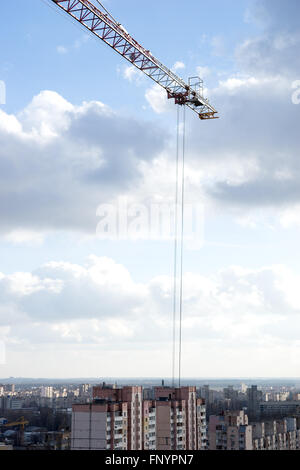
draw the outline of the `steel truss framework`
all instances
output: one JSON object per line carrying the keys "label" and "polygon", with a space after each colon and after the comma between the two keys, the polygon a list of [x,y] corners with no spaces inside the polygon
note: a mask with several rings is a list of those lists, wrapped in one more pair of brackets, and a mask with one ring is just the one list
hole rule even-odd
{"label": "steel truss framework", "polygon": [[134,66],[143,72],[167,91],[167,95],[169,99],[175,99],[175,103],[181,105],[186,105],[198,114],[201,120],[214,119],[217,112],[207,99],[203,98],[202,94],[199,89],[194,89],[191,84],[187,85],[183,80],[161,63],[151,54],[149,50],[144,49],[138,42],[134,40],[120,24],[116,22],[107,14],[99,10],[94,4],[87,0],[51,0],[96,36],[112,48],[127,60]]}

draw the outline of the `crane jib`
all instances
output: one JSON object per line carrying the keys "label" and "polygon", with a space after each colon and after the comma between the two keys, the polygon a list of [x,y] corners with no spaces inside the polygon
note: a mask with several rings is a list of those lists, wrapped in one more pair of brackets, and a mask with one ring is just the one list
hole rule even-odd
{"label": "crane jib", "polygon": [[134,66],[166,90],[168,98],[175,100],[175,104],[187,106],[199,115],[200,119],[204,120],[209,119],[215,119],[216,110],[203,95],[201,89],[196,89],[191,84],[187,84],[172,71],[155,58],[152,54],[137,42],[125,29],[121,24],[116,22],[112,16],[105,9],[106,13],[100,10],[90,0],[50,0],[53,2],[96,36],[112,48]]}

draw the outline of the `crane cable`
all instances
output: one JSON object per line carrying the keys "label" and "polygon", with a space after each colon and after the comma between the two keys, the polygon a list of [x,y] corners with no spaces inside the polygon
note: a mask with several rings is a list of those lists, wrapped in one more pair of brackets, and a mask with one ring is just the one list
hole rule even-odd
{"label": "crane cable", "polygon": [[184,230],[184,217],[185,195],[185,140],[186,120],[185,105],[183,109],[182,146],[181,166],[180,170],[181,174],[181,187],[180,210],[181,223],[180,232],[180,238],[178,241],[178,227],[179,229],[178,214],[179,186],[179,165],[180,143],[180,116],[179,105],[177,111],[177,133],[176,156],[176,178],[175,201],[174,255],[173,301],[173,337],[172,360],[172,386],[175,386],[175,377],[176,333],[176,310],[177,296],[178,246],[180,241],[180,255],[179,278],[179,333],[178,356],[178,385],[180,388],[181,382],[181,367],[182,345],[182,328],[183,306],[183,252]]}
{"label": "crane cable", "polygon": [[176,163],[175,194],[175,198],[174,215],[175,219],[174,226],[174,261],[173,284],[173,339],[172,362],[172,386],[175,387],[175,364],[176,342],[176,311],[177,277],[177,249],[178,241],[177,237],[178,231],[178,207],[179,185],[179,131],[180,113],[180,109],[177,105],[177,131],[176,154]]}
{"label": "crane cable", "polygon": [[178,384],[180,389],[181,383],[181,367],[182,345],[182,327],[183,305],[183,253],[184,231],[184,218],[185,196],[185,139],[186,117],[186,110],[184,105],[183,112],[183,116],[182,155],[182,180],[181,209],[181,244],[180,251],[181,249],[180,262],[180,288],[179,311],[179,353],[178,362],[179,360],[178,369]]}

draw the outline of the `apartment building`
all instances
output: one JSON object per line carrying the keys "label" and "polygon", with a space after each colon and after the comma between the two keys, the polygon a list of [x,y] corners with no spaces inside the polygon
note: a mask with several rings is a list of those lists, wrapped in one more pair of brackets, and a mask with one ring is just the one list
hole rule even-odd
{"label": "apartment building", "polygon": [[93,404],[74,404],[72,410],[72,422],[71,449],[77,449],[154,450],[193,450],[206,448],[206,410],[204,400],[196,398],[196,387],[173,388],[167,387],[156,387],[154,391],[155,400],[143,400],[142,387],[126,387],[120,388],[110,385],[103,384],[93,388]]}
{"label": "apartment building", "polygon": [[256,385],[252,385],[251,388],[247,388],[247,397],[248,403],[247,412],[250,419],[256,420],[259,416],[260,411],[259,409],[260,403],[262,400],[263,396],[262,391],[258,389]]}
{"label": "apartment building", "polygon": [[247,415],[242,411],[236,412],[226,412],[218,416],[210,416],[208,430],[209,450],[298,450],[300,441],[299,419],[290,417],[279,420],[271,420],[263,422],[254,422],[249,425]]}
{"label": "apartment building", "polygon": [[42,386],[40,389],[40,397],[43,398],[48,398],[52,399],[53,397],[53,387],[51,386]]}
{"label": "apartment building", "polygon": [[252,426],[248,424],[248,418],[244,411],[238,411],[236,412],[226,412],[221,415],[215,416],[210,416],[209,421],[208,430],[209,450],[253,450],[252,437]]}
{"label": "apartment building", "polygon": [[268,401],[259,403],[259,414],[261,418],[266,419],[269,417],[283,418],[292,414],[300,416],[300,401]]}
{"label": "apartment building", "polygon": [[253,450],[295,450],[299,448],[299,431],[297,428],[297,418],[290,417],[277,421],[274,420],[260,423],[254,423],[252,427],[253,429]]}
{"label": "apartment building", "polygon": [[143,400],[143,418],[142,441],[142,448],[145,450],[156,450],[156,410],[155,401],[149,400]]}
{"label": "apartment building", "polygon": [[[206,444],[206,420],[203,412],[204,400],[200,399],[197,399],[195,386],[175,388],[175,387],[163,387],[155,387],[155,400],[167,400],[171,403],[174,402],[173,407],[171,404],[171,410],[173,410],[173,425],[177,426],[177,428],[173,430],[173,433],[179,433],[183,443],[179,443],[180,447],[189,450],[203,449]],[[176,419],[177,413],[181,413],[183,417],[182,416],[183,423],[178,426]],[[177,446],[175,438],[173,439],[173,446]],[[182,433],[180,427],[185,428]]]}
{"label": "apartment building", "polygon": [[184,400],[180,402],[174,399],[170,399],[167,397],[160,397],[155,400],[156,412],[156,450],[186,450],[186,405]]}
{"label": "apartment building", "polygon": [[128,449],[133,450],[141,450],[143,438],[142,436],[143,424],[143,406],[142,408],[143,400],[142,386],[125,386],[121,388],[111,385],[106,385],[105,383],[99,386],[93,387],[93,399],[107,400],[113,402],[127,403],[128,413],[128,431],[127,435],[128,443]]}
{"label": "apartment building", "polygon": [[196,428],[197,436],[197,449],[200,450],[206,450],[207,448],[207,433],[206,412],[206,406],[204,400],[198,399],[196,405],[197,409],[197,430]]}
{"label": "apartment building", "polygon": [[91,404],[79,404],[73,405],[72,410],[71,443],[71,450],[128,450],[127,434],[128,424],[128,410],[127,403],[111,403],[106,400],[97,400]]}

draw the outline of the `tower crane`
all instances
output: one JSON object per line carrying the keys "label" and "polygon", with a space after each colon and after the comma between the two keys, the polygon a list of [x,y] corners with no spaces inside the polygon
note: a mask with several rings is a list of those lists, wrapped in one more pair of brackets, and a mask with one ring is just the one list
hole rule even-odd
{"label": "tower crane", "polygon": [[54,3],[87,29],[97,37],[103,41],[133,65],[166,90],[168,98],[175,100],[175,104],[187,106],[195,112],[196,112],[201,120],[216,119],[216,110],[203,95],[203,81],[198,77],[191,77],[187,84],[171,70],[164,65],[132,37],[120,23],[116,21],[98,0],[99,9],[95,4],[88,0],[50,0]]}
{"label": "tower crane", "polygon": [[[171,70],[159,61],[150,51],[146,49],[130,35],[122,25],[108,11],[99,0],[50,0],[56,5],[88,30],[95,36],[100,39],[135,67],[141,71],[166,91],[168,99],[174,99],[176,105],[183,106],[183,129],[185,129],[185,107],[189,108],[197,114],[201,120],[217,119],[217,111],[203,95],[203,81],[198,77],[190,77],[187,84]],[[180,250],[181,254],[180,261],[180,298],[179,303],[180,307],[179,314],[180,321],[179,340],[179,387],[181,375],[181,338],[182,316],[182,273],[183,259],[182,255],[183,247],[184,193],[184,165],[185,139],[183,130],[182,143],[182,156],[181,207],[181,237]],[[175,213],[174,267],[174,294],[173,317],[173,383],[175,374],[175,334],[176,312],[176,283],[177,261],[177,247],[178,215],[176,208]],[[175,208],[179,199],[179,109],[178,107],[177,122],[176,193]]]}
{"label": "tower crane", "polygon": [[30,423],[23,417],[22,417],[17,420],[16,421],[4,424],[5,427],[19,427],[18,436],[18,444],[21,446],[25,445],[24,444],[24,436],[25,426]]}

